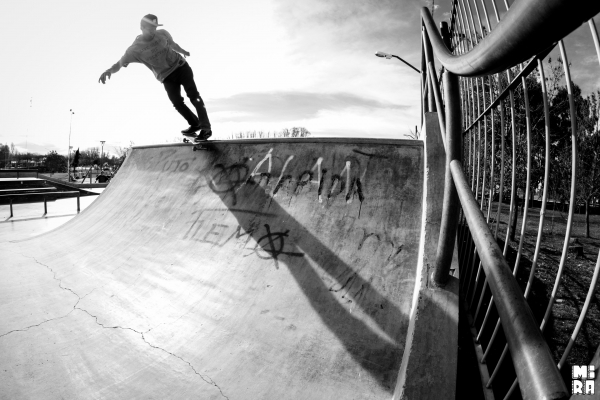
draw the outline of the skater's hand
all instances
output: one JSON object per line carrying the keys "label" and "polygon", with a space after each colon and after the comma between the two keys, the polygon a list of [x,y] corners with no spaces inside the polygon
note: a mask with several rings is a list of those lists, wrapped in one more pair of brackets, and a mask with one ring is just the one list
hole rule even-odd
{"label": "skater's hand", "polygon": [[108,77],[109,80],[112,74],[110,70],[107,70],[100,76],[99,81],[100,82],[103,84],[105,84],[105,82]]}
{"label": "skater's hand", "polygon": [[186,51],[184,51],[181,53],[185,56],[183,57],[189,57],[190,55],[190,53]]}

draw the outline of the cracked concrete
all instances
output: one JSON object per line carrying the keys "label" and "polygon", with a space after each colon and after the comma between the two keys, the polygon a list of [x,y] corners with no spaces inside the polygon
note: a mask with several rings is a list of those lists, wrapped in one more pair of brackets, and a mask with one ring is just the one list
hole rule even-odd
{"label": "cracked concrete", "polygon": [[62,279],[57,278],[56,273],[50,266],[42,263],[34,257],[29,257],[21,253],[21,256],[32,259],[38,264],[48,269],[53,274],[52,278],[58,282],[58,286],[63,290],[67,291],[77,297],[77,302],[73,305],[73,309],[63,316],[46,320],[37,324],[20,329],[15,329],[0,335],[0,339],[3,337],[12,333],[23,332],[35,327],[39,327],[43,324],[65,318],[70,315],[73,311],[78,310],[86,314],[95,320],[96,324],[104,329],[115,329],[128,330],[140,335],[141,339],[150,347],[161,351],[169,355],[178,359],[188,365],[190,369],[206,383],[213,386],[218,389],[222,397],[229,399],[223,392],[221,388],[209,376],[199,373],[195,367],[190,362],[179,356],[159,346],[153,344],[149,342],[144,335],[150,332],[154,328],[151,328],[144,332],[138,331],[129,327],[115,326],[108,326],[100,322],[97,316],[92,314],[88,311],[78,306],[79,302],[97,289],[95,288],[82,297],[71,288],[63,286]]}

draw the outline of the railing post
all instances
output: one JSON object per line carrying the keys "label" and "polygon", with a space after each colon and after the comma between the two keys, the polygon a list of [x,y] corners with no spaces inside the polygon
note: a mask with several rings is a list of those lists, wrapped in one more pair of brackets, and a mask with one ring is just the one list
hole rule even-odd
{"label": "railing post", "polygon": [[79,214],[80,210],[80,192],[78,192],[77,195],[77,211]]}
{"label": "railing post", "polygon": [[[425,55],[425,64],[421,72],[428,76],[427,69],[428,71],[427,64],[430,63],[434,63],[433,51],[431,45],[428,34],[426,28],[422,32],[423,47]],[[427,111],[432,112],[437,112],[436,107],[435,100],[433,94],[433,85],[438,83],[433,81],[433,77],[429,77],[429,79],[426,79],[427,85],[427,98],[426,96]]]}
{"label": "railing post", "polygon": [[443,286],[448,281],[457,230],[459,211],[459,200],[451,173],[450,164],[453,159],[461,160],[462,138],[462,127],[460,101],[460,90],[458,77],[446,70],[443,75],[446,121],[446,160],[445,183],[442,218],[435,265],[432,275],[432,281],[437,286]]}
{"label": "railing post", "polygon": [[43,196],[44,204],[44,215],[48,214],[47,213],[47,200],[45,195]]}
{"label": "railing post", "polygon": [[[425,56],[425,48],[424,37],[422,33],[421,38],[422,38],[421,67],[421,127],[423,126],[425,113],[429,111],[427,98],[428,94],[427,86],[427,76],[428,76],[427,72]],[[423,31],[424,33],[424,27],[422,27]]]}
{"label": "railing post", "polygon": [[10,216],[12,219],[13,215],[13,199],[11,196],[10,201]]}

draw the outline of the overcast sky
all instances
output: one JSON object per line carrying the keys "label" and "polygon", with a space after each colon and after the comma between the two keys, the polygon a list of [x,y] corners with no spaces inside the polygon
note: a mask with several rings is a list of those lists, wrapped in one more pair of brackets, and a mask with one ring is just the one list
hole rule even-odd
{"label": "overcast sky", "polygon": [[[316,136],[402,138],[420,122],[419,75],[396,59],[388,60],[373,56],[377,50],[396,54],[420,68],[420,8],[428,4],[426,0],[173,0],[169,1],[141,0],[91,2],[82,0],[18,0],[2,4],[3,61],[0,75],[1,93],[0,143],[14,143],[18,149],[44,154],[51,150],[66,154],[69,142],[75,149],[99,146],[101,140],[106,141],[105,150],[114,153],[114,147],[172,142],[180,139],[180,130],[187,127],[185,120],[174,110],[162,86],[144,65],[132,64],[113,75],[105,86],[97,82],[100,74],[118,60],[140,32],[139,23],[143,14],[152,13],[180,46],[191,53],[188,60],[194,72],[196,83],[206,105],[216,139],[247,131],[275,131],[300,125]],[[436,21],[444,19],[450,4],[449,0],[436,9]],[[598,73],[585,68],[586,79],[598,82]]]}

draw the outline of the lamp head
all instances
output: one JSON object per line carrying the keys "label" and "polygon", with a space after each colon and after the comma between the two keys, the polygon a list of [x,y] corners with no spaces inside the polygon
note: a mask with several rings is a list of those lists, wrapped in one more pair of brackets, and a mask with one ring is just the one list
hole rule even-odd
{"label": "lamp head", "polygon": [[393,55],[379,51],[374,54],[379,57],[383,57],[387,59],[391,59]]}

